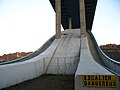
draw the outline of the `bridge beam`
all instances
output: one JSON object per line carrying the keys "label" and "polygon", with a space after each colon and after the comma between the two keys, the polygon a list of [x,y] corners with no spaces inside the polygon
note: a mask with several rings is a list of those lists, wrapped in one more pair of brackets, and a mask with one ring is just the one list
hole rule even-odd
{"label": "bridge beam", "polygon": [[56,39],[60,39],[61,37],[61,0],[55,0],[55,4],[56,14]]}
{"label": "bridge beam", "polygon": [[80,21],[81,31],[81,35],[84,37],[86,37],[86,20],[85,15],[86,17],[85,12],[85,1],[83,0],[79,0],[80,8]]}

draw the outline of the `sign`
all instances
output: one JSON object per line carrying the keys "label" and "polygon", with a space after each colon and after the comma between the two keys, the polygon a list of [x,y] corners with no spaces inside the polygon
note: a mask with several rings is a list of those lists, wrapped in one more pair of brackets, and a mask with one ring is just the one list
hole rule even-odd
{"label": "sign", "polygon": [[90,87],[94,88],[92,87],[99,88],[115,88],[117,86],[116,83],[117,85],[116,80],[117,79],[116,76],[112,75],[84,75],[82,76],[83,82],[83,87]]}

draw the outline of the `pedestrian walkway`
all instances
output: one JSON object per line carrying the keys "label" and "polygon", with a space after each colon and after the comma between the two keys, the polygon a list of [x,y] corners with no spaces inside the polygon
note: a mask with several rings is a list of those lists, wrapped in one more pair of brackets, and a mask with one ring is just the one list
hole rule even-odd
{"label": "pedestrian walkway", "polygon": [[74,75],[43,75],[39,77],[32,80],[28,80],[28,81],[12,86],[1,90],[74,90]]}

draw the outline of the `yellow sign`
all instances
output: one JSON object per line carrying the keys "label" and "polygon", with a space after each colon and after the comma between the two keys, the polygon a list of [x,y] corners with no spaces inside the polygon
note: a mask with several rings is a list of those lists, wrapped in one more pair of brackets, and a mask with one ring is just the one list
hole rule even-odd
{"label": "yellow sign", "polygon": [[83,82],[83,86],[85,87],[89,87],[102,88],[115,88],[116,86],[116,76],[112,75],[84,75],[82,76]]}

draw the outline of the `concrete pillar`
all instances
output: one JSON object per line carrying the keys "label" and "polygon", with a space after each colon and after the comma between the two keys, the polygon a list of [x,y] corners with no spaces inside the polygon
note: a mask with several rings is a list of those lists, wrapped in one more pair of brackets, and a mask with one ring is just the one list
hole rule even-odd
{"label": "concrete pillar", "polygon": [[86,24],[85,11],[85,1],[83,0],[79,0],[80,6],[80,20],[81,32],[82,36],[85,37],[86,35]]}
{"label": "concrete pillar", "polygon": [[73,18],[69,17],[69,29],[72,29],[72,19]]}
{"label": "concrete pillar", "polygon": [[61,0],[55,0],[55,4],[56,14],[56,39],[60,39],[61,37]]}

